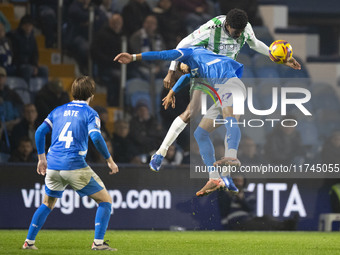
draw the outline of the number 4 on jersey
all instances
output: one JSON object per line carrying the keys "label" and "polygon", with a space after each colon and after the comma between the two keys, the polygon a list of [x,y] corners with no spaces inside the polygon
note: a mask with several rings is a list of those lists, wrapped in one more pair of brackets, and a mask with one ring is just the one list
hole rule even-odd
{"label": "number 4 on jersey", "polygon": [[[70,127],[71,123],[72,122],[67,122],[63,128],[59,136],[58,140],[64,142],[62,141],[66,142],[65,147],[65,148],[69,148],[71,144],[72,141],[73,143],[72,131],[67,131],[69,127]],[[66,133],[66,131],[67,132],[67,136]]]}

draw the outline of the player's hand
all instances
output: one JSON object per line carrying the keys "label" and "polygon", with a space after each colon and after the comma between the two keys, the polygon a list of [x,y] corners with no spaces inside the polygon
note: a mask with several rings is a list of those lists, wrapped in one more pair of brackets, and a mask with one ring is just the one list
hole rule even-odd
{"label": "player's hand", "polygon": [[46,173],[47,165],[47,161],[45,156],[45,160],[44,158],[40,159],[39,160],[37,166],[37,173],[44,176]]}
{"label": "player's hand", "polygon": [[108,166],[110,169],[109,175],[110,173],[110,175],[115,174],[119,172],[118,166],[116,164],[113,160],[111,156],[107,161]]}
{"label": "player's hand", "polygon": [[301,65],[294,59],[296,58],[291,57],[291,59],[285,63],[283,63],[287,66],[292,68],[296,70],[301,70]]}
{"label": "player's hand", "polygon": [[167,75],[166,76],[163,81],[164,87],[164,88],[168,89],[172,88],[175,83],[175,71],[169,70]]}
{"label": "player's hand", "polygon": [[117,55],[114,59],[114,61],[118,61],[120,63],[124,64],[128,64],[132,62],[133,58],[131,54],[127,53],[121,53]]}
{"label": "player's hand", "polygon": [[162,105],[163,105],[165,110],[167,110],[170,104],[173,107],[171,108],[175,108],[175,96],[173,92],[172,94],[172,90],[170,90],[166,97],[165,97],[161,100],[163,101]]}

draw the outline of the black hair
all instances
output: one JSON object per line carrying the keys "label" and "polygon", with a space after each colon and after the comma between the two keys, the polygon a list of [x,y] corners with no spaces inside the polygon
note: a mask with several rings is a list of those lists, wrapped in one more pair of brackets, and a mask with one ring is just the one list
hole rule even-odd
{"label": "black hair", "polygon": [[229,26],[234,29],[244,29],[246,26],[248,22],[248,17],[246,12],[240,9],[236,9],[236,8],[229,11],[226,16],[226,21]]}

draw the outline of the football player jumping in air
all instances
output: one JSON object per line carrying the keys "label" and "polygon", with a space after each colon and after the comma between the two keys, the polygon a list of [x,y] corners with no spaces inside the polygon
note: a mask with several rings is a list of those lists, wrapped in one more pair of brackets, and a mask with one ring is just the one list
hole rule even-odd
{"label": "football player jumping in air", "polygon": [[[182,48],[186,48],[196,46],[201,46],[217,54],[227,56],[235,60],[242,47],[246,43],[254,50],[269,57],[269,47],[261,41],[257,39],[251,25],[248,21],[247,15],[243,10],[237,9],[232,9],[225,15],[218,16],[212,19],[187,36],[178,44],[177,49]],[[163,160],[169,147],[177,138],[190,121],[190,117],[194,115],[200,109],[195,100],[197,96],[194,91],[191,102],[183,113],[174,120],[167,133],[160,147],[152,157],[149,166],[154,171],[159,171]],[[175,83],[174,78],[174,74],[176,65],[176,61],[172,61],[168,74],[164,80],[164,86],[169,89]],[[230,150],[228,149],[228,145],[225,140],[225,158],[220,163],[231,164],[238,158],[234,153],[230,154]],[[301,69],[300,64],[292,57],[285,65],[295,69]]]}
{"label": "football player jumping in air", "polygon": [[[226,121],[226,134],[228,145],[228,152],[232,158],[236,158],[237,151],[240,140],[241,133],[237,124],[239,117],[233,114],[233,98],[235,92],[241,93],[244,99],[246,98],[246,90],[244,85],[240,79],[243,72],[243,65],[228,57],[216,54],[202,47],[187,48],[156,52],[146,52],[139,54],[119,53],[114,60],[124,64],[127,64],[133,61],[150,60],[175,60],[182,62],[179,69],[184,73],[163,100],[163,104],[166,110],[170,104],[175,107],[174,95],[182,88],[187,85],[190,78],[206,78],[212,86],[223,84],[215,88],[221,100],[221,104],[215,104],[211,106],[201,121],[194,134],[203,160],[209,171],[209,180],[203,188],[195,194],[201,196],[209,194],[219,188],[226,188],[231,191],[238,192],[229,174],[221,178],[219,173],[213,165],[216,161],[213,144],[208,134],[222,125],[214,125],[214,120],[221,114]],[[238,161],[234,159],[233,164],[239,165]]]}

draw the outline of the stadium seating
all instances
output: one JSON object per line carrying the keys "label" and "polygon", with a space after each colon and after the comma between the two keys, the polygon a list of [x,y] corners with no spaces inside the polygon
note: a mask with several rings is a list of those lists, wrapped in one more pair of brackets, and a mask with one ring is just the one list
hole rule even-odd
{"label": "stadium seating", "polygon": [[270,33],[269,29],[265,26],[254,26],[253,29],[256,36],[256,37],[267,45],[269,46],[274,40],[274,39]]}
{"label": "stadium seating", "polygon": [[28,85],[24,79],[17,77],[7,77],[7,82],[6,82],[9,88],[14,89],[14,90],[17,89],[27,89],[29,88]]}
{"label": "stadium seating", "polygon": [[147,104],[148,107],[151,111],[151,99],[149,93],[145,92],[138,92],[140,91],[133,93],[130,98],[131,106],[134,108],[138,103],[142,101],[143,103]]}
{"label": "stadium seating", "polygon": [[276,67],[268,66],[264,66],[255,69],[255,73],[256,77],[263,78],[279,78],[280,76],[280,75]]}
{"label": "stadium seating", "polygon": [[43,86],[47,84],[48,81],[46,79],[39,77],[34,77],[36,78],[32,78],[30,79],[29,88],[30,92],[34,94],[38,92]]}
{"label": "stadium seating", "polygon": [[313,97],[312,98],[312,102],[315,109],[323,109],[336,110],[340,110],[340,101],[337,95],[335,90],[330,84],[324,83],[313,83],[311,88]]}
{"label": "stadium seating", "polygon": [[252,65],[252,60],[250,56],[246,54],[241,53],[237,56],[236,60],[241,63],[246,67],[247,65],[247,67],[251,67]]}
{"label": "stadium seating", "polygon": [[137,94],[140,93],[144,94],[149,94],[149,83],[146,81],[142,79],[138,78],[134,78],[126,81],[126,91],[125,89],[126,102],[128,105],[133,106],[132,103],[132,101],[136,102],[136,98],[132,99],[133,96],[137,97]]}
{"label": "stadium seating", "polygon": [[16,88],[15,90],[21,98],[24,104],[28,104],[32,102],[31,99],[31,95],[30,91],[26,88]]}
{"label": "stadium seating", "polygon": [[340,120],[339,111],[337,110],[323,109],[318,109],[315,115],[316,117],[316,123],[318,131],[321,137],[324,139],[329,136],[332,132],[340,129]]}
{"label": "stadium seating", "polygon": [[278,65],[271,61],[269,57],[258,53],[256,54],[255,54],[252,60],[254,68],[271,67],[278,69]]}
{"label": "stadium seating", "polygon": [[309,120],[311,121],[302,121],[298,119],[297,118],[298,122],[297,129],[300,133],[302,142],[303,145],[312,146],[317,146],[320,144],[319,140],[319,136],[318,131],[314,122],[315,121]]}

